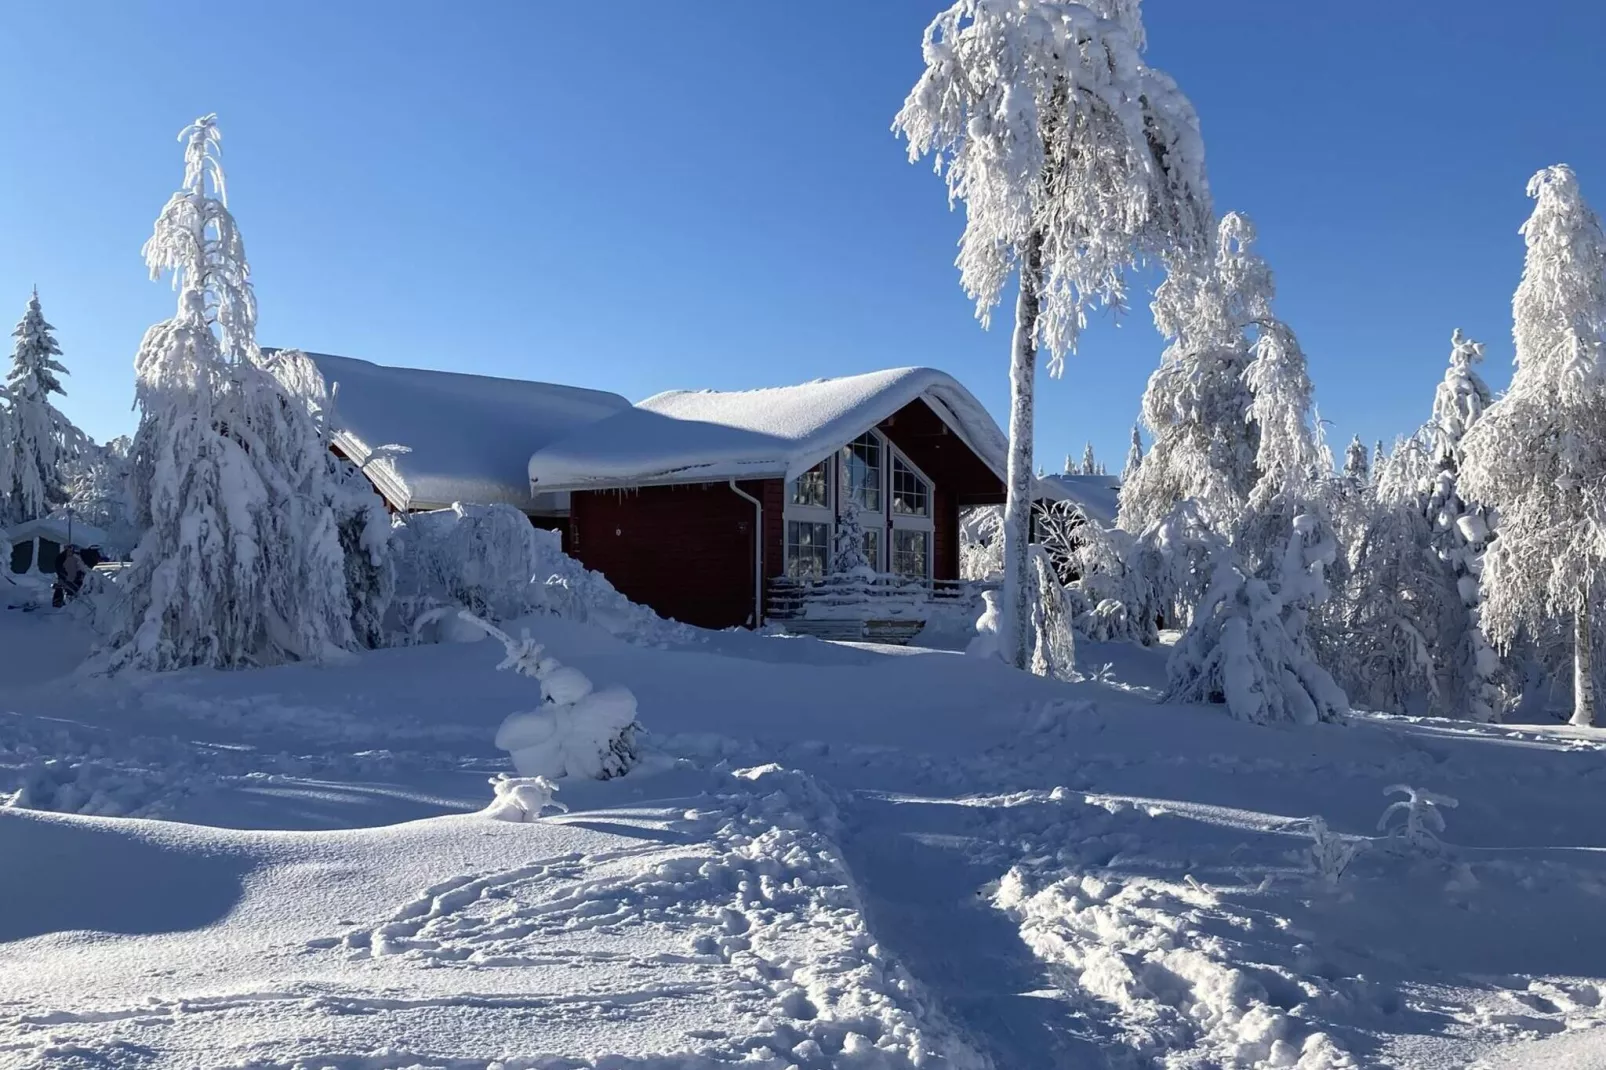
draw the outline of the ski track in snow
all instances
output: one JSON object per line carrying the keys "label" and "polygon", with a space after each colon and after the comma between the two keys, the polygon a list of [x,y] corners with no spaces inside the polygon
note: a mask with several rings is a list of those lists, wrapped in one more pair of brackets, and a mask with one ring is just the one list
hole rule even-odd
{"label": "ski track in snow", "polygon": [[[693,1070],[729,1066],[819,1069],[1137,1067],[1325,1070],[1459,1067],[1518,1042],[1606,1026],[1606,985],[1583,927],[1606,906],[1606,840],[1581,838],[1577,804],[1606,782],[1602,733],[1367,717],[1317,735],[1230,725],[1206,711],[1152,711],[1143,678],[1074,685],[1052,700],[993,699],[981,682],[963,700],[1001,720],[991,742],[951,744],[910,724],[902,742],[808,738],[810,726],[758,722],[742,737],[694,712],[730,686],[701,666],[667,683],[693,715],[644,705],[652,755],[647,765],[614,785],[566,786],[564,800],[595,802],[535,826],[613,836],[613,848],[532,853],[492,868],[452,868],[448,851],[411,861],[435,872],[416,891],[265,945],[259,985],[197,972],[177,983],[96,983],[77,1001],[0,980],[0,1066],[543,1070]],[[26,694],[0,710],[0,793],[13,805],[78,814],[168,818],[236,828],[342,828],[465,810],[487,803],[486,773],[504,767],[480,722],[400,712],[384,697],[228,692],[229,679],[186,677],[120,689],[75,683],[65,704]],[[1395,851],[1372,828],[1395,781],[1458,795],[1440,856]],[[1314,873],[1308,817],[1317,813],[1363,849],[1335,884]],[[835,657],[817,643],[778,648],[814,660],[828,691]],[[917,660],[843,652],[845,671]],[[663,673],[677,655],[655,651],[643,673]],[[773,653],[731,671],[759,675]],[[498,694],[474,702],[519,708]]]}

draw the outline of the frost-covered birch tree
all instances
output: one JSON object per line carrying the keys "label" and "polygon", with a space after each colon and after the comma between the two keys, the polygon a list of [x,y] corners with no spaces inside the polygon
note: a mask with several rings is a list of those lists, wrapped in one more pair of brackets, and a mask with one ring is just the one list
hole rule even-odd
{"label": "frost-covered birch tree", "polygon": [[142,413],[132,452],[130,493],[143,534],[118,593],[118,616],[107,642],[89,663],[92,671],[163,670],[194,666],[229,668],[322,657],[353,645],[339,540],[323,486],[327,471],[323,443],[305,403],[289,394],[265,367],[255,339],[256,304],[240,231],[227,206],[215,116],[204,116],[183,131],[184,181],[160,213],[143,251],[153,278],[169,273],[178,295],[176,315],[148,329],[136,357],[136,401]]}
{"label": "frost-covered birch tree", "polygon": [[51,395],[66,396],[59,377],[68,373],[60,360],[61,350],[51,331],[55,329],[44,319],[36,289],[13,333],[16,342],[5,390],[9,405],[0,452],[5,452],[9,477],[4,484],[3,513],[0,524],[9,525],[41,517],[68,500],[64,471],[80,450],[84,437],[51,402]]}
{"label": "frost-covered birch tree", "polygon": [[951,202],[964,202],[967,218],[957,261],[962,283],[985,326],[1012,278],[1019,283],[1010,365],[1011,393],[1003,591],[999,606],[999,651],[1007,662],[1023,669],[1030,665],[1033,573],[1027,547],[1032,500],[1033,391],[1039,348],[1047,348],[1049,375],[1058,376],[1091,307],[1123,302],[1125,270],[1140,258],[1187,254],[1204,246],[1210,211],[1198,117],[1171,77],[1146,65],[1138,0],[958,0],[928,26],[922,47],[926,67],[893,124],[908,140],[911,161],[929,155],[946,181]]}
{"label": "frost-covered birch tree", "polygon": [[1484,555],[1482,625],[1496,645],[1507,648],[1522,627],[1540,628],[1555,618],[1573,623],[1574,724],[1595,723],[1592,605],[1600,603],[1606,559],[1606,243],[1599,220],[1583,198],[1576,175],[1564,164],[1538,171],[1526,189],[1537,204],[1521,230],[1526,246],[1526,263],[1513,303],[1516,366],[1510,389],[1480,417],[1463,438],[1459,494],[1497,509],[1497,534]]}
{"label": "frost-covered birch tree", "polygon": [[1435,393],[1432,417],[1428,426],[1434,465],[1424,514],[1432,527],[1432,547],[1445,568],[1453,596],[1445,598],[1440,653],[1440,699],[1445,713],[1484,722],[1498,719],[1504,705],[1501,660],[1480,627],[1484,554],[1493,534],[1490,510],[1462,498],[1459,483],[1464,436],[1493,403],[1492,394],[1475,369],[1484,357],[1484,345],[1464,337],[1458,328],[1453,334],[1449,366]]}
{"label": "frost-covered birch tree", "polygon": [[1219,223],[1212,257],[1174,258],[1152,305],[1156,326],[1171,341],[1147,385],[1142,402],[1142,417],[1151,434],[1151,446],[1135,479],[1123,482],[1120,494],[1120,526],[1137,534],[1164,519],[1179,502],[1191,501],[1202,518],[1224,537],[1231,537],[1260,473],[1256,465],[1259,432],[1249,413],[1253,399],[1245,374],[1253,357],[1251,331],[1256,323],[1270,320],[1274,288],[1269,268],[1253,250],[1256,232],[1248,216],[1229,212]]}

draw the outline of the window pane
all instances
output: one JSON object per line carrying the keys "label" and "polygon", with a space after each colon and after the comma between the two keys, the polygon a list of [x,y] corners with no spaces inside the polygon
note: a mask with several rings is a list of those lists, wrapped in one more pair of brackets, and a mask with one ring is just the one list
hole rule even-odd
{"label": "window pane", "polygon": [[880,552],[880,531],[876,529],[871,529],[864,532],[864,540],[865,554],[868,564],[873,570],[881,571]]}
{"label": "window pane", "polygon": [[819,507],[827,507],[827,462],[822,462],[800,476],[791,483],[791,503],[795,505]]}
{"label": "window pane", "polygon": [[10,568],[13,573],[27,573],[32,562],[34,546],[32,538],[12,544]]}
{"label": "window pane", "polygon": [[52,540],[41,537],[38,541],[38,553],[37,570],[42,573],[53,573],[56,569],[60,548],[60,544]]}
{"label": "window pane", "polygon": [[929,532],[897,529],[893,533],[893,550],[892,571],[897,575],[916,578],[924,578],[928,576],[928,560]]}
{"label": "window pane", "polygon": [[843,464],[846,486],[862,509],[873,512],[882,511],[881,496],[881,442],[874,434],[866,433],[846,446],[843,451]]}
{"label": "window pane", "polygon": [[930,516],[930,493],[928,484],[900,459],[894,456],[892,467],[892,512],[903,515]]}
{"label": "window pane", "polygon": [[800,521],[787,521],[786,575],[795,580],[817,580],[825,575],[829,524]]}

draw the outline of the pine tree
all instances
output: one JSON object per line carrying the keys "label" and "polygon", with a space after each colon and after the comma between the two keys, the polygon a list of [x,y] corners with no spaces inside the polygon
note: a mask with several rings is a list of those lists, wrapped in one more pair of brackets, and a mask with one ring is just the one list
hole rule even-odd
{"label": "pine tree", "polygon": [[1343,473],[1353,486],[1362,487],[1372,482],[1367,449],[1356,434],[1346,449]]}
{"label": "pine tree", "polygon": [[1090,441],[1085,444],[1080,470],[1081,474],[1086,475],[1097,475],[1097,463],[1095,459],[1092,443]]}
{"label": "pine tree", "polygon": [[1484,507],[1463,500],[1458,487],[1465,435],[1493,403],[1492,394],[1474,367],[1483,360],[1484,345],[1465,338],[1458,328],[1453,334],[1449,368],[1437,388],[1429,427],[1434,466],[1424,512],[1431,529],[1432,547],[1446,570],[1453,596],[1444,597],[1443,645],[1440,694],[1447,714],[1481,721],[1497,720],[1504,705],[1501,659],[1480,628],[1482,560],[1492,533],[1492,518]]}
{"label": "pine tree", "polygon": [[1123,486],[1133,481],[1137,476],[1144,458],[1142,442],[1138,425],[1134,423],[1131,433],[1131,444],[1121,476],[1121,482]]}
{"label": "pine tree", "polygon": [[176,315],[148,329],[135,361],[141,420],[132,451],[130,494],[143,535],[117,594],[121,616],[90,668],[106,673],[131,668],[159,671],[194,666],[232,668],[322,657],[353,646],[341,548],[326,488],[327,452],[306,400],[291,394],[272,376],[255,341],[256,307],[240,232],[226,204],[215,117],[206,116],[184,130],[185,178],[157,219],[143,253],[154,278],[170,272],[178,295]]}
{"label": "pine tree", "polygon": [[6,489],[3,524],[9,525],[43,516],[68,501],[64,469],[75,457],[82,445],[82,435],[50,401],[51,394],[66,396],[58,376],[67,374],[52,327],[43,317],[36,289],[13,335],[17,342],[5,390],[11,406],[5,425],[4,451],[9,455],[10,478]]}
{"label": "pine tree", "polygon": [[924,38],[925,70],[895,120],[894,128],[909,139],[910,159],[932,156],[953,200],[965,202],[967,219],[958,260],[962,283],[985,326],[1012,277],[1019,281],[1010,367],[1011,393],[1005,515],[1005,565],[997,634],[1000,654],[1012,666],[1028,669],[1032,656],[1032,567],[1027,548],[1033,493],[1031,480],[1035,374],[1040,346],[1049,350],[1048,373],[1058,376],[1090,307],[1122,301],[1124,272],[1138,259],[1190,254],[1205,247],[1210,209],[1197,116],[1172,79],[1143,62],[1144,37],[1137,4],[1126,0],[1024,0],[1006,5],[984,0],[959,0],[933,20]]}
{"label": "pine tree", "polygon": [[1065,458],[1063,474],[1069,475],[1076,474],[1077,468],[1070,454],[1067,454]]}
{"label": "pine tree", "polygon": [[1384,442],[1380,439],[1375,441],[1372,454],[1371,470],[1374,479],[1380,478],[1385,462]]}
{"label": "pine tree", "polygon": [[1498,647],[1508,648],[1520,628],[1543,629],[1556,619],[1573,625],[1574,724],[1594,724],[1593,628],[1589,608],[1603,596],[1602,572],[1606,559],[1606,375],[1606,241],[1598,218],[1585,202],[1574,172],[1563,164],[1537,172],[1527,187],[1536,207],[1522,229],[1527,251],[1523,276],[1513,300],[1516,367],[1509,390],[1482,415],[1463,438],[1458,494],[1498,508],[1498,534],[1484,554],[1482,626]]}

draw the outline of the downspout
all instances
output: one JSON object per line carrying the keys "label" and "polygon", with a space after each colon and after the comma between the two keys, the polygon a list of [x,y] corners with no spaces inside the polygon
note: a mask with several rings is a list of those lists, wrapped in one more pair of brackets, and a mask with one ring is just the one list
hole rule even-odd
{"label": "downspout", "polygon": [[763,612],[763,582],[762,559],[763,537],[763,508],[761,502],[738,487],[736,480],[732,478],[727,483],[734,493],[752,503],[755,509],[754,520],[754,571],[753,584],[754,590],[753,625],[755,630],[762,626]]}

